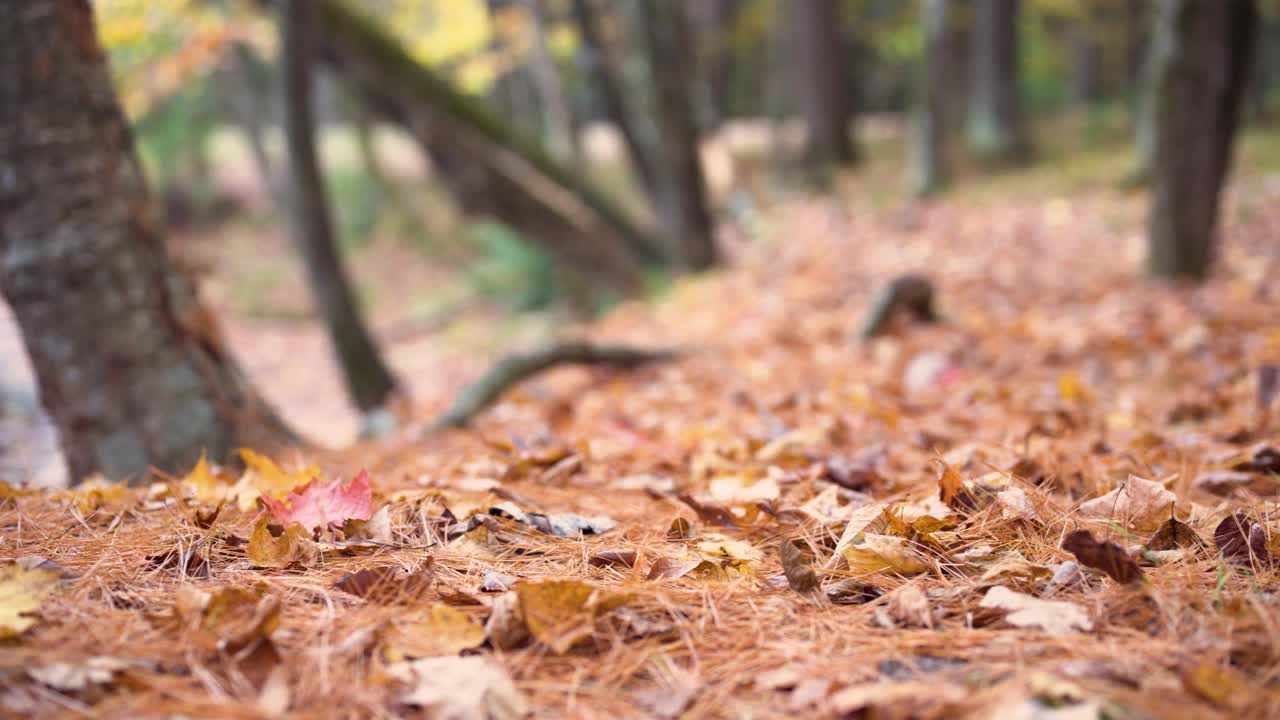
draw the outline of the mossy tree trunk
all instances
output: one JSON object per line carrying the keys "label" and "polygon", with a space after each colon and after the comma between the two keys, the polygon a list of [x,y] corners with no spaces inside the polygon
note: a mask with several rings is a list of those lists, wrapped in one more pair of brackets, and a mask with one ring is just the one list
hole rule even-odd
{"label": "mossy tree trunk", "polygon": [[972,61],[968,131],[970,148],[976,156],[993,165],[1017,165],[1029,159],[1030,145],[1025,129],[1020,82],[1019,24],[1021,0],[974,0],[971,43]]}
{"label": "mossy tree trunk", "polygon": [[435,162],[462,209],[470,214],[487,214],[525,234],[528,239],[585,274],[624,289],[636,287],[641,266],[665,263],[661,242],[622,213],[603,193],[574,171],[555,161],[540,145],[525,138],[474,99],[459,92],[432,70],[418,63],[385,31],[341,0],[315,0],[320,58],[362,94],[371,107],[415,136]]}
{"label": "mossy tree trunk", "polygon": [[285,121],[291,180],[291,215],[295,241],[305,261],[316,306],[328,329],[333,348],[343,373],[350,398],[361,411],[368,412],[383,406],[397,386],[360,316],[358,305],[335,243],[330,210],[316,154],[314,117],[312,105],[312,48],[315,30],[312,0],[284,0],[281,4],[282,53],[284,72]]}
{"label": "mossy tree trunk", "polygon": [[1157,4],[1156,42],[1159,48],[1152,74],[1152,99],[1155,116],[1151,214],[1149,221],[1148,271],[1155,277],[1201,279],[1208,274],[1213,260],[1220,194],[1230,169],[1233,142],[1241,119],[1245,91],[1255,49],[1259,10],[1255,0],[1159,0]]}
{"label": "mossy tree trunk", "polygon": [[663,179],[659,203],[667,234],[672,241],[674,254],[684,266],[692,270],[704,270],[718,263],[718,255],[714,238],[714,224],[708,203],[706,186],[699,148],[699,135],[691,94],[691,79],[687,73],[692,61],[692,47],[685,6],[678,0],[642,0],[642,20],[654,92],[654,113],[659,133],[657,153],[661,160],[660,171]]}
{"label": "mossy tree trunk", "polygon": [[57,427],[73,481],[99,470],[112,479],[144,480],[149,466],[180,473],[190,468],[204,450],[221,459],[241,444],[261,448],[293,437],[253,391],[222,344],[210,315],[198,300],[193,283],[170,263],[154,204],[137,161],[132,136],[113,89],[102,50],[95,35],[91,5],[83,0],[27,0],[0,3],[0,289],[15,313],[37,376],[42,403]]}

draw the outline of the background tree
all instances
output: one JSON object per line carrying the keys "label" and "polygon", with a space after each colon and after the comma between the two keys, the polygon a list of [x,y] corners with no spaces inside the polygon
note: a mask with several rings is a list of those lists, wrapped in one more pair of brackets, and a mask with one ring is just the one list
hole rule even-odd
{"label": "background tree", "polygon": [[565,94],[565,89],[546,37],[550,31],[547,12],[543,0],[524,0],[531,23],[532,47],[531,67],[543,116],[544,134],[551,152],[560,160],[577,164],[579,150],[574,126],[571,106]]}
{"label": "background tree", "polygon": [[952,34],[950,27],[950,0],[922,0],[920,12],[923,47],[917,75],[916,97],[911,130],[911,151],[908,182],[910,192],[917,197],[928,195],[938,190],[946,182],[946,131],[949,43]]}
{"label": "background tree", "polygon": [[1158,0],[1156,7],[1155,52],[1151,79],[1155,122],[1148,269],[1154,276],[1164,278],[1204,278],[1208,273],[1212,262],[1220,194],[1230,168],[1233,141],[1240,123],[1245,90],[1253,61],[1258,23],[1258,8],[1255,0]]}
{"label": "background tree", "polygon": [[291,175],[293,235],[306,265],[317,308],[325,322],[352,401],[362,411],[369,412],[384,405],[396,384],[381,357],[360,316],[356,300],[337,251],[327,199],[315,151],[315,133],[311,94],[312,64],[313,4],[311,0],[283,0],[281,12],[286,133]]}
{"label": "background tree", "polygon": [[857,152],[850,133],[853,118],[852,85],[848,48],[844,39],[842,17],[838,0],[809,0],[784,7],[783,11],[793,13],[797,37],[796,50],[801,79],[801,100],[808,133],[804,152],[807,167],[815,177],[825,178],[833,168],[853,165],[857,159]]}
{"label": "background tree", "polygon": [[970,148],[981,158],[996,165],[1021,163],[1028,159],[1030,148],[1024,124],[1021,90],[1019,36],[1020,0],[974,0],[972,34],[970,45],[972,54],[968,132]]}
{"label": "background tree", "polygon": [[42,403],[57,427],[73,480],[98,470],[113,478],[143,479],[150,465],[176,472],[192,465],[204,449],[221,458],[242,443],[264,448],[290,434],[252,390],[225,349],[189,278],[171,265],[155,211],[134,152],[132,136],[115,95],[97,38],[90,3],[59,0],[33,0],[0,4],[0,178],[0,289],[16,315],[39,383]]}
{"label": "background tree", "polygon": [[655,119],[659,132],[657,153],[661,161],[662,189],[659,205],[667,232],[673,244],[673,249],[683,266],[693,270],[702,270],[717,264],[718,258],[714,238],[714,225],[708,205],[706,187],[699,149],[699,135],[690,94],[690,78],[686,71],[692,61],[690,36],[684,4],[678,0],[642,0],[644,31],[654,92]]}

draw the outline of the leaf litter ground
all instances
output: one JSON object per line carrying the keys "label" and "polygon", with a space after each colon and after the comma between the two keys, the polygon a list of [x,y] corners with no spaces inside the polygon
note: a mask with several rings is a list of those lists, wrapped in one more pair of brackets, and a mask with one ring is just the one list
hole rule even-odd
{"label": "leaf litter ground", "polygon": [[[1247,178],[1236,188],[1219,276],[1203,289],[1151,288],[1134,280],[1141,253],[1139,200],[1102,194],[988,206],[954,201],[901,213],[797,201],[770,213],[759,244],[739,248],[732,270],[677,286],[656,305],[623,307],[583,335],[690,348],[684,360],[627,374],[561,370],[523,385],[467,431],[310,457],[244,456],[251,470],[238,476],[211,465],[134,490],[99,484],[51,494],[6,490],[0,502],[0,707],[24,716],[346,717],[416,715],[457,718],[566,717],[1260,717],[1280,714],[1279,436],[1273,415],[1280,350],[1274,240],[1280,232],[1277,189]],[[868,344],[851,340],[875,286],[898,272],[931,272],[947,322],[936,326],[904,326]]]}

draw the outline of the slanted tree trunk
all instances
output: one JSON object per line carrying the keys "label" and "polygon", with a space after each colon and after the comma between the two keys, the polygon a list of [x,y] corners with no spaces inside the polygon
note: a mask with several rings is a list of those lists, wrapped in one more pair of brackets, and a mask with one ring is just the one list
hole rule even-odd
{"label": "slanted tree trunk", "polygon": [[558,69],[547,42],[547,36],[550,31],[543,0],[525,0],[532,23],[533,49],[531,68],[543,116],[544,133],[552,153],[559,160],[578,164],[578,151],[571,110]]}
{"label": "slanted tree trunk", "polygon": [[951,37],[950,20],[950,0],[922,0],[921,19],[924,48],[917,75],[916,104],[913,116],[912,141],[908,181],[910,192],[917,197],[930,195],[942,187],[946,180],[946,134],[948,63],[949,52],[947,45]]}
{"label": "slanted tree trunk", "polygon": [[783,5],[782,10],[795,15],[798,44],[798,68],[803,74],[799,81],[803,112],[807,128],[805,160],[810,173],[818,179],[826,179],[834,168],[853,165],[859,159],[850,132],[853,116],[849,56],[844,38],[839,0],[808,0],[792,5]]}
{"label": "slanted tree trunk", "polygon": [[131,133],[114,94],[89,3],[79,0],[25,0],[0,3],[0,289],[16,315],[39,383],[42,403],[58,429],[72,478],[78,480],[97,470],[112,478],[142,481],[151,465],[173,472],[187,470],[205,449],[220,458],[241,444],[262,448],[291,436],[252,390],[223,346],[190,281],[170,264],[154,206],[135,155]]}
{"label": "slanted tree trunk", "polygon": [[605,41],[598,10],[592,0],[573,0],[574,15],[585,51],[587,69],[594,89],[599,96],[606,117],[615,127],[621,136],[634,170],[650,197],[656,199],[658,191],[657,173],[627,102],[621,77],[613,62],[609,47]]}
{"label": "slanted tree trunk", "polygon": [[1020,63],[1018,35],[1021,0],[974,0],[972,39],[972,70],[968,130],[969,144],[975,155],[992,164],[1003,165],[1017,164],[1028,160],[1030,148],[1024,125],[1020,84]]}
{"label": "slanted tree trunk", "polygon": [[704,270],[716,264],[719,260],[714,239],[714,225],[708,205],[706,187],[699,149],[699,135],[690,94],[690,79],[686,73],[692,62],[688,22],[681,0],[643,0],[642,19],[655,94],[654,108],[659,132],[658,148],[663,178],[660,210],[675,253],[685,267],[694,270]]}
{"label": "slanted tree trunk", "polygon": [[336,248],[330,211],[315,151],[314,122],[312,103],[312,48],[315,29],[312,0],[283,0],[281,13],[286,133],[291,176],[292,223],[295,240],[306,264],[316,305],[326,325],[352,401],[361,411],[368,412],[383,406],[396,386],[361,318],[355,297]]}
{"label": "slanted tree trunk", "polygon": [[465,212],[488,214],[525,234],[532,241],[587,275],[627,290],[636,286],[640,265],[665,263],[661,242],[621,213],[608,198],[580,175],[553,160],[538,143],[527,140],[477,101],[457,91],[435,72],[413,60],[395,40],[373,22],[340,0],[314,0],[319,28],[317,36],[322,58],[334,72],[360,90],[370,106],[414,135],[442,171],[441,175]]}
{"label": "slanted tree trunk", "polygon": [[1148,271],[1157,278],[1201,278],[1208,274],[1213,257],[1220,193],[1229,171],[1233,141],[1240,123],[1244,95],[1256,42],[1258,11],[1256,0],[1158,0],[1156,32],[1158,51],[1153,72],[1153,108],[1156,116],[1152,181],[1153,196],[1149,226]]}

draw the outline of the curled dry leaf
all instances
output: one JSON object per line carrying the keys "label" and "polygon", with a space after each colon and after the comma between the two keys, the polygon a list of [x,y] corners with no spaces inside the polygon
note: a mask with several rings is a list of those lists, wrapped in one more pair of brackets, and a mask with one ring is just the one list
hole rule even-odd
{"label": "curled dry leaf", "polygon": [[484,629],[486,636],[493,647],[502,650],[509,650],[523,645],[531,637],[521,611],[519,595],[515,592],[507,592],[496,597],[492,605],[491,612]]}
{"label": "curled dry leaf", "polygon": [[616,527],[617,523],[609,517],[585,517],[574,514],[549,514],[526,512],[513,502],[504,502],[489,508],[489,514],[495,517],[514,520],[547,534],[559,537],[572,537],[603,534]]}
{"label": "curled dry leaf", "polygon": [[819,579],[813,567],[813,555],[807,544],[799,540],[783,540],[779,546],[779,553],[783,569],[789,585],[792,590],[799,593],[810,593],[819,587]]}
{"label": "curled dry leaf", "polygon": [[1171,517],[1164,521],[1160,527],[1145,543],[1146,549],[1154,551],[1167,551],[1181,549],[1187,549],[1197,551],[1207,550],[1207,545],[1195,530],[1175,518]]}
{"label": "curled dry leaf", "polygon": [[853,510],[835,549],[829,566],[842,556],[845,549],[882,519],[889,504],[885,503],[872,503]]}
{"label": "curled dry leaf", "polygon": [[588,559],[588,564],[594,567],[614,567],[629,568],[635,565],[639,554],[635,549],[617,548],[607,548],[597,552]]}
{"label": "curled dry leaf", "polygon": [[1156,529],[1169,514],[1178,497],[1161,483],[1130,475],[1127,481],[1119,487],[1104,495],[1084,503],[1079,507],[1079,511],[1086,516],[1114,520],[1131,529],[1150,531]]}
{"label": "curled dry leaf", "polygon": [[929,571],[931,563],[913,547],[911,543],[904,538],[888,535],[864,534],[861,543],[852,545],[844,550],[844,556],[851,570],[862,572],[890,572],[906,575],[918,574]]}
{"label": "curled dry leaf", "polygon": [[715,558],[727,560],[735,566],[740,568],[751,562],[759,561],[762,557],[762,552],[746,541],[739,540],[716,534],[708,534],[696,545],[696,549],[700,552]]}
{"label": "curled dry leaf", "polygon": [[732,512],[725,508],[711,503],[705,503],[686,493],[677,494],[679,500],[693,509],[700,519],[705,523],[731,528],[739,525]]}
{"label": "curled dry leaf", "polygon": [[1040,518],[1026,491],[1019,487],[1010,487],[995,493],[995,501],[1000,506],[1002,518],[1007,520],[1014,519],[1019,519],[1038,522]]}
{"label": "curled dry leaf", "polygon": [[328,526],[341,526],[348,520],[368,520],[371,516],[372,491],[369,475],[362,469],[350,484],[344,485],[339,478],[325,484],[314,479],[303,486],[295,488],[280,500],[265,494],[261,499],[276,520],[286,526],[297,523],[309,531]]}
{"label": "curled dry leaf", "polygon": [[628,603],[629,597],[573,580],[551,580],[540,582],[523,581],[516,584],[514,592],[518,595],[521,615],[532,636],[559,654],[566,653],[573,645],[593,634],[596,617]]}
{"label": "curled dry leaf", "polygon": [[825,590],[825,594],[830,602],[839,605],[859,605],[867,603],[880,597],[884,594],[881,589],[871,584],[850,578],[829,585]]}
{"label": "curled dry leaf", "polygon": [[313,567],[320,563],[319,549],[311,538],[311,533],[298,524],[289,525],[278,537],[272,534],[267,516],[263,515],[257,520],[245,551],[246,555],[255,567],[281,569],[295,564],[304,567]]}
{"label": "curled dry leaf", "polygon": [[1053,570],[1044,565],[1033,563],[1028,560],[1019,552],[1015,550],[1001,555],[995,562],[987,566],[985,571],[979,578],[979,583],[990,583],[998,580],[1006,582],[1027,581],[1038,581],[1052,576]]}
{"label": "curled dry leaf", "polygon": [[486,640],[485,628],[461,611],[442,603],[434,603],[427,611],[415,613],[406,618],[399,617],[384,629],[381,636],[383,659],[392,663],[414,658],[450,655],[455,655],[463,650],[479,646]]}
{"label": "curled dry leaf", "polygon": [[0,565],[0,639],[15,637],[36,623],[36,615],[46,599],[56,588],[62,574],[60,570],[39,567],[25,568],[16,561]]}
{"label": "curled dry leaf", "polygon": [[429,557],[426,562],[413,571],[408,571],[396,566],[382,566],[346,573],[334,582],[334,587],[354,595],[376,603],[411,602],[429,593],[434,582],[434,562]]}
{"label": "curled dry leaf", "polygon": [[934,623],[928,599],[925,593],[916,584],[902,586],[890,593],[887,597],[887,610],[890,618],[902,627],[918,627],[932,629]]}
{"label": "curled dry leaf", "polygon": [[1104,572],[1117,582],[1124,584],[1140,581],[1145,575],[1131,556],[1122,548],[1114,543],[1097,541],[1089,530],[1078,530],[1068,535],[1064,541],[1062,547],[1075,555],[1080,564]]}
{"label": "curled dry leaf", "polygon": [[505,671],[492,660],[479,656],[462,657],[435,657],[394,664],[387,667],[387,674],[404,685],[399,698],[399,703],[420,707],[427,711],[430,717],[442,720],[514,720],[525,717],[530,713],[528,702],[516,688]]}
{"label": "curled dry leaf", "polygon": [[713,575],[722,574],[722,570],[717,564],[699,557],[685,558],[661,557],[656,560],[651,567],[647,577],[648,580],[666,580],[677,579],[696,571],[700,574],[708,574]]}
{"label": "curled dry leaf", "polygon": [[1042,600],[1029,595],[1016,592],[1004,586],[995,586],[988,590],[980,603],[980,607],[1007,610],[1005,621],[1017,627],[1032,628],[1040,628],[1052,634],[1064,634],[1076,631],[1088,631],[1092,629],[1092,623],[1082,607],[1072,602]]}
{"label": "curled dry leaf", "polygon": [[1274,559],[1267,546],[1265,529],[1254,522],[1242,512],[1236,512],[1222,520],[1214,530],[1214,542],[1222,556],[1229,561],[1244,564],[1251,564],[1255,562],[1268,562]]}
{"label": "curled dry leaf", "polygon": [[666,533],[666,537],[671,540],[676,540],[689,538],[694,536],[695,532],[690,521],[682,517],[676,517],[671,523]]}
{"label": "curled dry leaf", "polygon": [[254,507],[260,497],[283,498],[296,488],[307,484],[320,475],[319,469],[315,464],[293,471],[285,471],[270,458],[247,448],[241,448],[238,453],[248,469],[228,492],[227,498],[234,498],[242,511],[249,511]]}
{"label": "curled dry leaf", "polygon": [[269,593],[265,585],[248,586],[228,585],[205,591],[187,587],[179,590],[175,604],[175,614],[180,627],[193,637],[194,641],[204,649],[235,655],[245,650],[250,650],[261,641],[268,640],[279,624],[280,604],[278,597]]}

